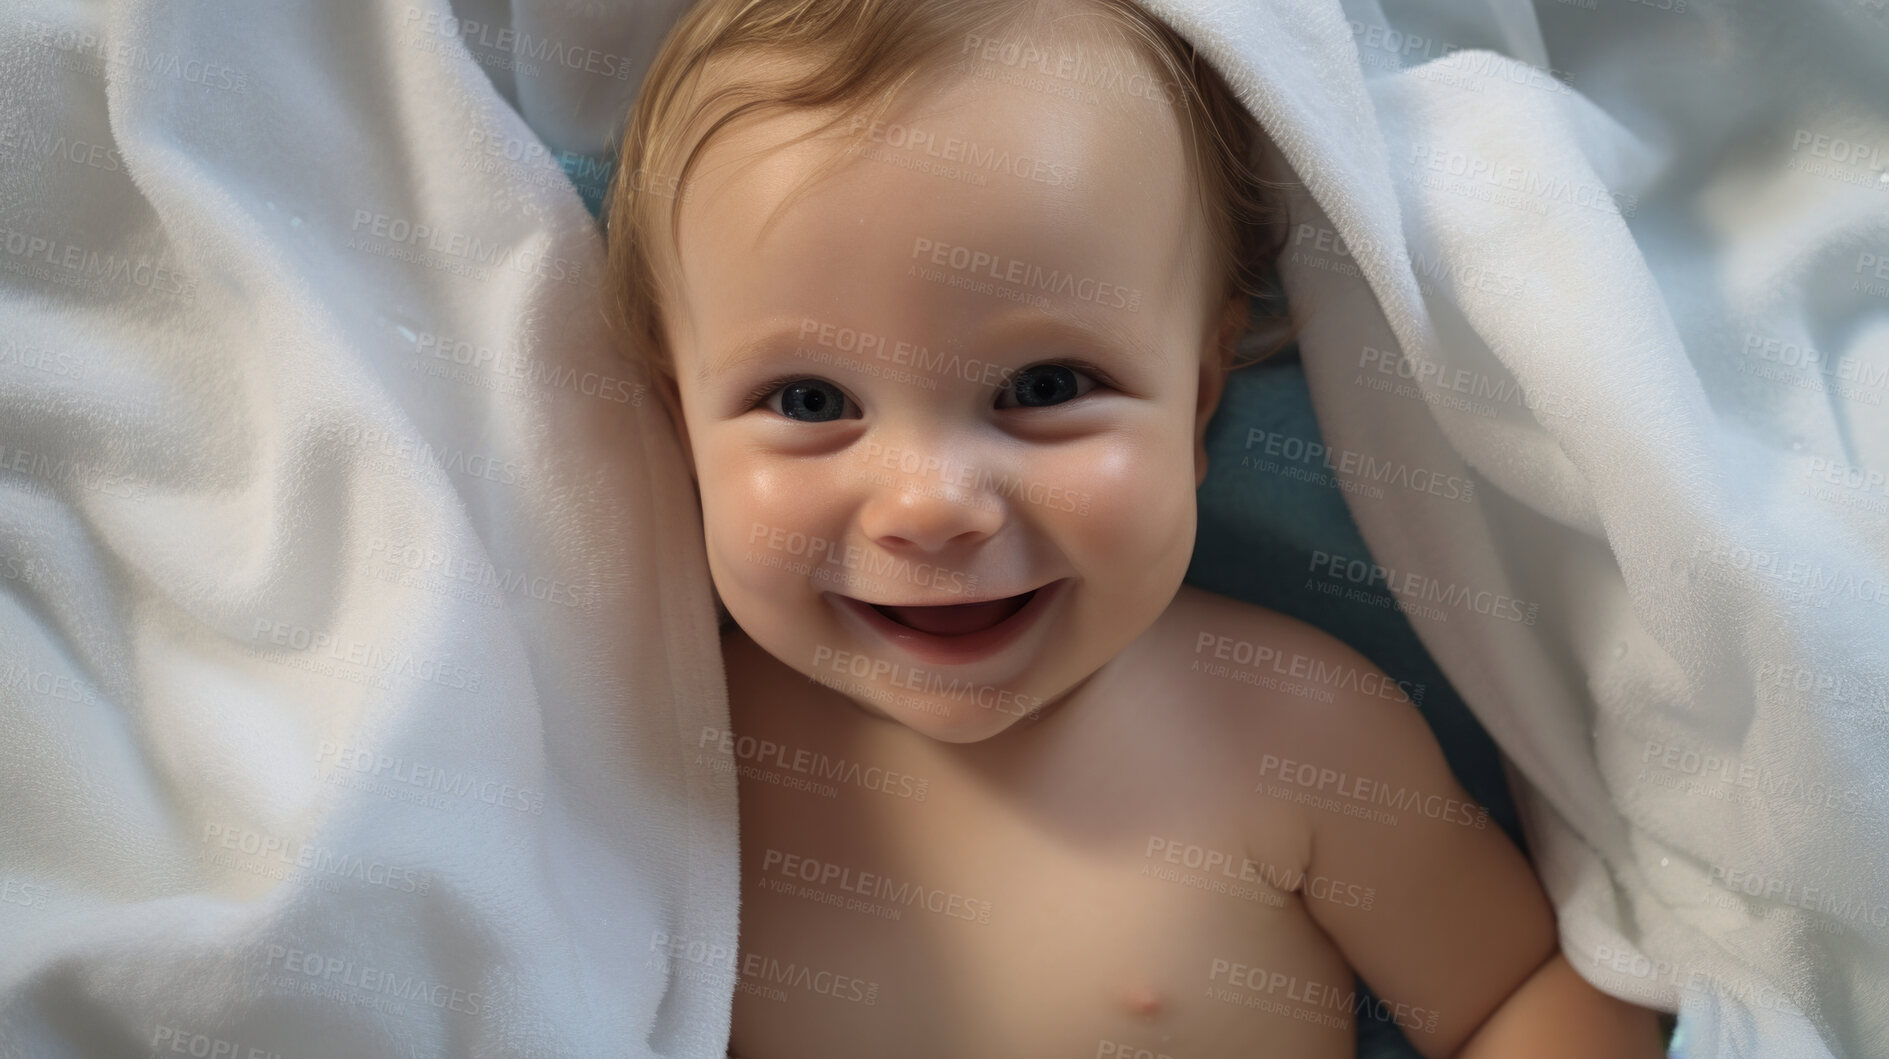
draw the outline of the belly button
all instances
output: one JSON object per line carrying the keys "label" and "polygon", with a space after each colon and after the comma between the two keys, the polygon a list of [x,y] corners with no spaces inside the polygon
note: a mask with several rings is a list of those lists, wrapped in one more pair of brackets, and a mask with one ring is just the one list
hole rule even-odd
{"label": "belly button", "polygon": [[1153,1017],[1163,1010],[1163,1000],[1160,993],[1152,987],[1144,985],[1125,987],[1118,996],[1122,1005],[1131,1014],[1146,1017]]}

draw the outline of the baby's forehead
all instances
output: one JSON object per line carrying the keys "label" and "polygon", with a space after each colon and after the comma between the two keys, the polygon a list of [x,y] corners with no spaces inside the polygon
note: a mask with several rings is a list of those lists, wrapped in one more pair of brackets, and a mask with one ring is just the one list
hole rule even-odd
{"label": "baby's forehead", "polygon": [[681,279],[695,323],[709,327],[734,304],[745,312],[794,316],[817,304],[826,317],[887,299],[931,300],[938,314],[990,309],[992,299],[1080,310],[1109,309],[1133,327],[1137,315],[1177,299],[1191,304],[1190,285],[1202,282],[1202,224],[1180,122],[1165,103],[1123,78],[1097,78],[1088,94],[1071,96],[1066,86],[971,63],[882,114],[854,114],[823,137],[792,143],[830,115],[789,113],[743,124],[709,142],[681,214]]}

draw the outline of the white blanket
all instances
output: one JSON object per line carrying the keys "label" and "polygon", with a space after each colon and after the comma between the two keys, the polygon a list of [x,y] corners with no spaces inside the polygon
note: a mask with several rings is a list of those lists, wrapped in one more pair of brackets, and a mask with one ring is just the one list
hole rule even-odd
{"label": "white blanket", "polygon": [[[736,811],[730,759],[714,745],[728,718],[698,519],[672,429],[639,377],[604,353],[597,233],[552,153],[602,151],[675,7],[582,0],[468,4],[297,5],[31,1],[0,19],[0,1054],[721,1056],[736,979]],[[1322,430],[1335,451],[1478,481],[1473,506],[1402,489],[1350,500],[1373,556],[1326,556],[1308,577],[1390,585],[1411,602],[1415,629],[1519,770],[1531,838],[1575,967],[1608,991],[1681,1012],[1688,1057],[1888,1055],[1889,791],[1885,786],[1889,426],[1889,199],[1885,13],[1869,0],[1558,4],[1410,3],[1151,3],[1229,72],[1305,184],[1284,275],[1310,321],[1303,348]]]}
{"label": "white blanket", "polygon": [[[1681,1014],[1684,1056],[1889,1056],[1889,683],[1889,171],[1888,21],[1881,6],[1648,2],[1603,10],[1551,4],[1549,35],[1526,6],[1451,3],[1336,6],[1316,0],[1216,7],[1176,1],[1155,6],[1229,71],[1310,192],[1283,269],[1290,296],[1311,317],[1303,354],[1319,421],[1371,556],[1314,557],[1308,574],[1329,584],[1386,586],[1405,602],[1419,636],[1525,779],[1523,815],[1572,965],[1606,991]],[[1397,472],[1477,476],[1476,504],[1369,486]]]}

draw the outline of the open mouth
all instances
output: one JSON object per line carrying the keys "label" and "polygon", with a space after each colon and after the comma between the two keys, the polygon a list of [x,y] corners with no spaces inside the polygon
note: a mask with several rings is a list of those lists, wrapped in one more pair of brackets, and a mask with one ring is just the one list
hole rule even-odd
{"label": "open mouth", "polygon": [[1026,636],[1056,604],[1070,578],[1063,578],[1019,595],[971,603],[930,606],[909,606],[874,604],[840,594],[826,594],[834,603],[863,623],[858,631],[871,635],[928,664],[947,665],[969,664],[996,655]]}
{"label": "open mouth", "polygon": [[960,636],[994,627],[1020,611],[1039,590],[1032,590],[1023,594],[983,602],[937,606],[896,606],[869,604],[873,609],[899,625],[936,636]]}

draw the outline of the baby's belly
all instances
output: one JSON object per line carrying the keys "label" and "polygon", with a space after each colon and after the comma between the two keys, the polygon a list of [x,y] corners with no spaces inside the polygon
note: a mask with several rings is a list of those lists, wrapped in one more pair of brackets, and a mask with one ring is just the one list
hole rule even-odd
{"label": "baby's belly", "polygon": [[1146,856],[1108,856],[1051,845],[967,844],[945,855],[949,839],[923,852],[880,850],[839,839],[817,851],[752,845],[744,849],[741,954],[730,1052],[744,1059],[838,1059],[892,1055],[917,1059],[1101,1059],[1350,1059],[1354,1051],[1355,984],[1347,964],[1307,915],[1299,896],[1223,873],[1194,871]]}

